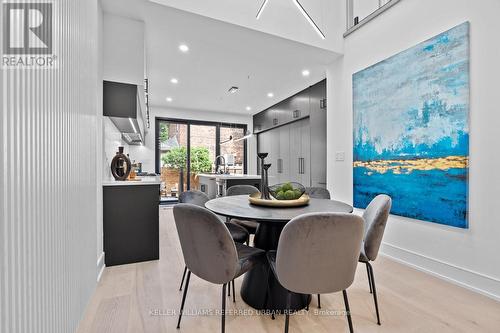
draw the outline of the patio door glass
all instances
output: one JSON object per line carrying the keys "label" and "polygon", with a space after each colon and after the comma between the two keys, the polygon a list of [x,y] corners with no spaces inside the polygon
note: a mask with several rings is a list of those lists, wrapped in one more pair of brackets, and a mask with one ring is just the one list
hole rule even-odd
{"label": "patio door glass", "polygon": [[197,175],[201,173],[209,173],[213,171],[217,148],[216,133],[217,127],[214,125],[206,125],[190,124],[190,129],[189,133],[190,145],[189,167],[190,171],[190,189],[199,190],[199,181]]}
{"label": "patio door glass", "polygon": [[183,123],[179,123],[167,121],[163,121],[159,123],[159,150],[160,156],[158,169],[160,170],[162,184],[161,195],[165,198],[176,198],[179,193],[188,189],[188,177],[187,179],[188,169],[187,151],[188,145],[188,125]]}

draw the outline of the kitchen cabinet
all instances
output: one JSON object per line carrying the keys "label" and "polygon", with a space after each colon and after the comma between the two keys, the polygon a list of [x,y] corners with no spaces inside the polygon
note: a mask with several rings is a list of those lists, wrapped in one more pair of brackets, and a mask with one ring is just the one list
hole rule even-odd
{"label": "kitchen cabinet", "polygon": [[[269,184],[273,184],[279,182],[278,166],[279,146],[279,142],[277,139],[275,131],[268,131],[261,134],[259,140],[259,145],[258,152],[262,152],[269,153],[265,161],[272,164],[268,172]],[[261,174],[260,165],[260,159],[259,162],[259,174]]]}
{"label": "kitchen cabinet", "polygon": [[146,109],[145,102],[144,90],[143,86],[117,82],[103,81],[103,115],[109,117],[122,134],[122,138],[130,145],[138,145],[142,144],[146,133],[146,127],[144,122]]}
{"label": "kitchen cabinet", "polygon": [[326,162],[327,146],[326,142],[327,132],[326,89],[326,82],[324,81],[320,84],[318,84],[311,87],[309,92],[310,102],[310,129],[311,127],[310,139],[313,144],[311,144],[311,156],[314,156],[314,160],[311,163],[311,186],[316,187],[321,187],[326,188]]}
{"label": "kitchen cabinet", "polygon": [[105,266],[119,265],[159,259],[159,202],[160,182],[136,181],[111,181],[103,184],[103,228],[105,260]]}
{"label": "kitchen cabinet", "polygon": [[310,113],[310,105],[309,88],[308,88],[288,98],[253,116],[254,130],[255,134],[274,128],[308,117]]}
{"label": "kitchen cabinet", "polygon": [[291,121],[293,121],[307,117],[310,113],[310,101],[309,94],[310,88],[309,88],[291,97]]}
{"label": "kitchen cabinet", "polygon": [[277,183],[282,183],[288,181],[290,178],[291,173],[290,164],[290,125],[285,125],[275,130],[278,142],[279,151],[278,162],[278,166],[279,178]]}
{"label": "kitchen cabinet", "polygon": [[290,163],[290,171],[289,180],[297,182],[305,186],[311,186],[310,177],[310,165],[311,161],[310,154],[310,136],[309,119],[303,119],[289,125],[290,139],[289,147],[290,151],[289,155]]}
{"label": "kitchen cabinet", "polygon": [[307,89],[276,105],[268,117],[275,117],[278,111],[279,124],[273,128],[268,120],[267,130],[258,133],[258,152],[268,152],[267,162],[273,164],[269,170],[269,184],[271,185],[288,181],[297,182],[307,187],[312,186],[326,188],[326,81],[323,81]]}

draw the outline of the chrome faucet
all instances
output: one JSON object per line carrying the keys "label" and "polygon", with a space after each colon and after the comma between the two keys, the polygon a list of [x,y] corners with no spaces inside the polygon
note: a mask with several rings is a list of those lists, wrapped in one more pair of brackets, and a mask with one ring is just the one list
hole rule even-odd
{"label": "chrome faucet", "polygon": [[[219,158],[221,158],[224,166],[224,170],[223,174],[227,174],[227,167],[225,159],[223,155],[218,155],[218,157],[217,155],[215,159],[215,163],[217,166],[217,162]],[[219,173],[220,173],[220,164],[217,168],[216,172]]]}

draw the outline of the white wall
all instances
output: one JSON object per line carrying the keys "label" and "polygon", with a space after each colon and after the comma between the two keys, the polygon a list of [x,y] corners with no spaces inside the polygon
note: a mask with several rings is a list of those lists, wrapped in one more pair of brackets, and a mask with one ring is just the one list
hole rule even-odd
{"label": "white wall", "polygon": [[[253,131],[253,119],[251,115],[247,115],[213,112],[201,110],[171,109],[156,107],[151,107],[151,127],[145,137],[145,146],[129,146],[131,159],[142,162],[144,171],[155,172],[155,117],[184,119],[217,122],[247,124],[249,130]],[[247,141],[248,174],[256,174],[256,138],[253,137]]]}
{"label": "white wall", "polygon": [[2,88],[0,100],[1,110],[0,118],[1,130],[0,177],[2,181],[0,192],[2,206],[0,213],[0,332],[10,333],[27,332],[53,333],[74,331],[96,286],[96,218],[97,214],[96,189],[100,180],[97,176],[97,139],[99,130],[96,85],[98,79],[97,0],[67,0],[56,2],[55,13],[58,69],[1,71]]}
{"label": "white wall", "polygon": [[142,85],[144,84],[144,39],[144,22],[105,13],[104,12],[103,33],[103,41],[104,59],[103,76],[105,80]]}
{"label": "white wall", "polygon": [[[359,17],[359,21],[360,21],[375,11],[379,8],[379,0],[353,0],[353,18],[358,17]],[[352,21],[351,24],[353,24]]]}
{"label": "white wall", "polygon": [[112,121],[107,117],[102,117],[103,139],[103,151],[102,160],[103,180],[112,180],[113,178],[110,167],[112,160],[118,151],[118,147],[123,146],[125,154],[130,153],[130,146],[122,138],[122,134],[116,127]]}
{"label": "white wall", "polygon": [[[498,84],[497,79],[500,75],[500,45],[498,41],[500,2],[496,0],[471,1],[467,0],[443,0],[437,1],[405,0],[346,38],[344,47],[345,55],[329,67],[327,75],[328,83],[328,184],[336,199],[352,202],[353,193],[352,184],[352,74],[466,21],[470,22],[471,43],[470,168],[470,229],[464,230],[400,217],[392,216],[387,227],[382,250],[385,254],[496,298],[500,300],[500,268],[498,257],[500,250],[500,219],[495,215],[500,197],[500,182],[498,146],[498,129],[500,122],[500,114],[497,109],[498,103]],[[334,162],[335,151],[346,151],[346,162]]]}

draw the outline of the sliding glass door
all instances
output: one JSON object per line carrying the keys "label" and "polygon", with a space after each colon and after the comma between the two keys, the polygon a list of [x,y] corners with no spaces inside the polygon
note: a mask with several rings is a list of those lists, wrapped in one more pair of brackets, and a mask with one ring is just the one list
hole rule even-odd
{"label": "sliding glass door", "polygon": [[187,189],[188,183],[187,175],[188,165],[187,153],[188,149],[188,124],[168,121],[163,121],[157,124],[157,156],[159,157],[156,169],[156,173],[161,175],[161,179],[164,186],[162,186],[162,197],[177,197],[177,194]]}
{"label": "sliding glass door", "polygon": [[[240,174],[246,173],[246,140],[242,139],[246,133],[246,125],[195,121],[176,119],[156,118],[156,173],[160,175],[165,186],[162,192],[162,197],[176,197],[180,192],[191,189],[199,189],[198,174],[216,172],[225,168],[222,164],[226,163],[226,169],[229,173]],[[222,157],[217,158],[220,154]]]}
{"label": "sliding glass door", "polygon": [[190,189],[199,190],[199,180],[196,174],[205,173],[211,173],[212,171],[216,156],[217,144],[216,135],[217,127],[214,125],[206,125],[190,124],[190,151],[189,155],[190,169]]}
{"label": "sliding glass door", "polygon": [[228,171],[235,174],[245,174],[245,144],[246,140],[240,139],[245,136],[245,129],[240,127],[222,126],[220,128],[221,145],[220,143],[220,154],[224,156]]}

